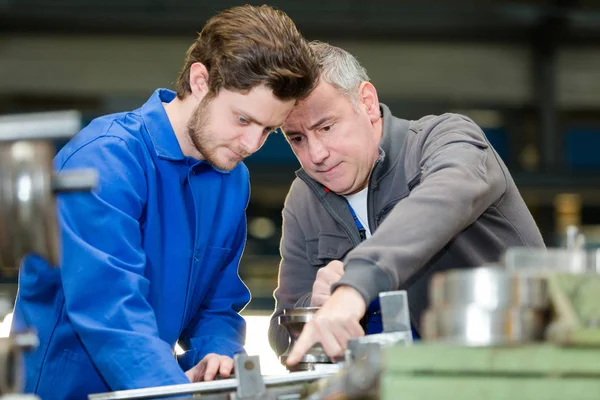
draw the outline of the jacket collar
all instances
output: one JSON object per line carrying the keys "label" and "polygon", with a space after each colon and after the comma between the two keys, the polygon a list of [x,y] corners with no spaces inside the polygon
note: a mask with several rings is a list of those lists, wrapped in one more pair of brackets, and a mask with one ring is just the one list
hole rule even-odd
{"label": "jacket collar", "polygon": [[170,103],[176,96],[175,92],[167,89],[157,89],[145,104],[141,107],[141,113],[147,133],[151,140],[155,152],[158,157],[169,160],[182,160],[186,157],[183,154],[176,136],[162,103]]}
{"label": "jacket collar", "polygon": [[375,184],[392,168],[398,164],[398,158],[401,157],[403,147],[408,131],[409,125],[409,121],[394,117],[388,107],[384,104],[380,103],[383,124],[382,129],[382,138],[379,145],[380,151],[379,159],[372,173],[371,179]]}

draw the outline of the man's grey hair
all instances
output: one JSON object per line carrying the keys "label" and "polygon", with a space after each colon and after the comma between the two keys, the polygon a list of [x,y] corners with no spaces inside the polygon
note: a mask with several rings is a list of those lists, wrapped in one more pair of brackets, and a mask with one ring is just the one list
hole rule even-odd
{"label": "man's grey hair", "polygon": [[356,107],[358,103],[358,90],[361,83],[365,81],[370,81],[365,68],[361,66],[357,59],[353,55],[341,48],[319,41],[311,41],[310,46],[321,68],[321,72],[320,77],[348,96]]}

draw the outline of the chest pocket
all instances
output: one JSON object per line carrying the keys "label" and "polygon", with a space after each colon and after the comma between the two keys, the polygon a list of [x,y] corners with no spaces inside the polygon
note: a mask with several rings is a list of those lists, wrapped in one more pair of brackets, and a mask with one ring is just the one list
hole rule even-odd
{"label": "chest pocket", "polygon": [[349,251],[353,249],[353,245],[348,237],[342,234],[332,233],[322,233],[315,237],[306,239],[306,246],[307,258],[310,264],[317,267],[321,267],[331,261],[336,260],[342,260]]}

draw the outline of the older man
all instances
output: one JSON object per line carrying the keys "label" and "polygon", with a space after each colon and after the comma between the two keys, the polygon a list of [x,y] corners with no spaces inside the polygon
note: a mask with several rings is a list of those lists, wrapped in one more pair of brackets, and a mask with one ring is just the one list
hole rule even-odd
{"label": "older man", "polygon": [[[514,246],[544,247],[542,237],[505,165],[490,145],[481,129],[467,117],[455,114],[427,116],[413,122],[395,117],[387,107],[379,102],[377,92],[364,70],[353,56],[342,49],[323,43],[313,43],[312,47],[320,64],[320,83],[308,98],[295,107],[284,124],[284,132],[301,167],[285,201],[279,285],[275,293],[277,304],[270,326],[270,341],[277,354],[285,351],[288,345],[287,333],[276,322],[284,309],[305,306],[321,306],[315,318],[307,325],[288,358],[288,364],[294,365],[315,342],[321,342],[329,355],[335,357],[342,354],[348,339],[380,330],[376,298],[380,292],[403,288],[408,289],[412,323],[418,335],[420,315],[427,306],[427,285],[433,273],[456,267],[472,267],[498,259],[505,249]],[[366,313],[367,324],[360,323]]]}

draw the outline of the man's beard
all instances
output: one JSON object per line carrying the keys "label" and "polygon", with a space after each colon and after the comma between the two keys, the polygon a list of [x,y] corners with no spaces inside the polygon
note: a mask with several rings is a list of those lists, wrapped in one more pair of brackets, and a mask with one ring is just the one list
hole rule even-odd
{"label": "man's beard", "polygon": [[231,171],[241,160],[230,159],[230,162],[226,163],[221,162],[217,156],[217,149],[221,146],[215,141],[216,133],[207,130],[210,120],[210,104],[212,99],[204,97],[194,111],[187,125],[187,132],[194,146],[204,159],[218,169],[225,171]]}

